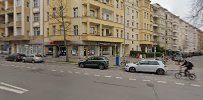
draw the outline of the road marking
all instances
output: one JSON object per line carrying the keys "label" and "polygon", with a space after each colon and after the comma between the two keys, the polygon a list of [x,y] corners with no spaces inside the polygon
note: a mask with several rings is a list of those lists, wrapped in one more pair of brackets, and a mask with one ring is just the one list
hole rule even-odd
{"label": "road marking", "polygon": [[198,87],[202,87],[200,85],[196,84],[191,84],[191,86]]}
{"label": "road marking", "polygon": [[57,70],[50,70],[55,72]]}
{"label": "road marking", "polygon": [[72,72],[70,71],[67,72],[72,74]]}
{"label": "road marking", "polygon": [[32,67],[25,67],[29,69]]}
{"label": "road marking", "polygon": [[107,78],[111,78],[113,76],[103,76]]}
{"label": "road marking", "polygon": [[94,76],[99,77],[100,75],[95,74]]}
{"label": "road marking", "polygon": [[25,89],[15,86],[2,82],[1,83],[1,84],[6,86],[10,87],[24,91],[28,91],[29,90]]}
{"label": "road marking", "polygon": [[116,77],[116,79],[124,79],[121,77]]}
{"label": "road marking", "polygon": [[2,86],[0,86],[0,89],[3,90],[16,93],[21,94],[22,94],[28,91],[29,90],[25,89],[15,86],[2,82],[1,83]]}
{"label": "road marking", "polygon": [[157,81],[158,83],[162,83],[166,84],[168,82],[164,81]]}
{"label": "road marking", "polygon": [[129,80],[135,81],[137,79],[133,78],[129,78]]}
{"label": "road marking", "polygon": [[62,70],[59,72],[63,73],[65,71]]}
{"label": "road marking", "polygon": [[152,81],[150,80],[144,80],[142,81],[147,82]]}
{"label": "road marking", "polygon": [[16,65],[12,65],[10,66],[14,66]]}
{"label": "road marking", "polygon": [[181,85],[186,85],[183,83],[176,83],[174,84]]}
{"label": "road marking", "polygon": [[84,73],[84,75],[89,75],[89,73]]}

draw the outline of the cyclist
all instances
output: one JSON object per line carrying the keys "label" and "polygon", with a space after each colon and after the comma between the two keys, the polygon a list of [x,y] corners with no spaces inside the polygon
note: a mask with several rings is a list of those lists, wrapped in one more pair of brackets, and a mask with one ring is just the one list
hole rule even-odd
{"label": "cyclist", "polygon": [[185,76],[187,76],[187,72],[188,74],[189,70],[192,70],[193,65],[190,61],[184,60],[184,62],[181,66],[187,67],[186,68],[184,71]]}

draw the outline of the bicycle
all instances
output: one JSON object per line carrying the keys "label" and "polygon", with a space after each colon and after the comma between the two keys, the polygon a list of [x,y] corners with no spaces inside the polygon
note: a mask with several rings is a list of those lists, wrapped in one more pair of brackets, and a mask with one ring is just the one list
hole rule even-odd
{"label": "bicycle", "polygon": [[188,71],[186,72],[186,76],[185,75],[184,71],[183,71],[181,67],[178,73],[175,73],[175,78],[179,79],[183,78],[181,77],[187,77],[191,80],[195,80],[196,78],[196,77],[195,73],[191,73]]}

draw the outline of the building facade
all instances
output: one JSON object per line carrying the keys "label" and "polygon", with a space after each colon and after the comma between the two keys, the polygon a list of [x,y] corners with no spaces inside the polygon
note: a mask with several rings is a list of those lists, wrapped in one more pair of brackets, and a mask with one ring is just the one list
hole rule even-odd
{"label": "building facade", "polygon": [[[66,30],[67,34],[66,38],[68,42],[68,53],[69,57],[77,59],[95,55],[114,56],[118,54],[122,56],[123,52],[124,32],[124,11],[123,0],[118,0],[118,2],[114,0],[67,0],[68,4],[67,2],[66,8],[67,12],[64,12],[64,13],[66,17],[66,25],[64,26],[69,26],[69,30]],[[61,29],[62,26],[60,22],[55,18],[50,18],[49,23],[49,31],[46,39],[46,44],[47,52],[53,52],[55,56],[56,55],[62,55],[66,52],[64,46],[64,35]],[[50,4],[50,14],[53,14],[53,16],[57,15],[58,10],[55,10],[60,7],[56,5],[58,1],[51,1]]]}
{"label": "building facade", "polygon": [[19,53],[32,54],[36,54],[38,53],[43,54],[43,45],[44,35],[43,37],[45,26],[43,16],[44,16],[43,12],[45,5],[45,1],[43,0],[5,0],[0,2],[3,5],[0,10],[1,13],[0,16],[5,20],[0,23],[5,23],[4,27],[3,38],[0,40],[3,41],[3,51],[9,52],[10,53],[14,53],[18,52]]}

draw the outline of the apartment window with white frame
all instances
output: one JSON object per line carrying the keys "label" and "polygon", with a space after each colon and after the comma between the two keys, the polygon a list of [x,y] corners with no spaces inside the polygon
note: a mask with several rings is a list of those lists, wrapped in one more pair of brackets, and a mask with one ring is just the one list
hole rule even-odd
{"label": "apartment window with white frame", "polygon": [[16,7],[18,7],[22,6],[22,0],[16,0]]}
{"label": "apartment window with white frame", "polygon": [[17,13],[17,21],[21,21],[21,16],[22,14],[21,13]]}
{"label": "apartment window with white frame", "polygon": [[64,34],[64,30],[62,25],[60,25],[60,34]]}
{"label": "apartment window with white frame", "polygon": [[74,9],[73,7],[74,17],[78,17],[78,7],[75,7]]}
{"label": "apartment window with white frame", "polygon": [[34,27],[33,30],[34,36],[39,36],[40,34],[40,27]]}
{"label": "apartment window with white frame", "polygon": [[78,35],[78,25],[75,25],[73,26],[74,30],[74,35]]}
{"label": "apartment window with white frame", "polygon": [[38,22],[40,19],[40,13],[36,13],[32,14],[34,15],[34,22]]}
{"label": "apartment window with white frame", "polygon": [[17,27],[16,30],[17,28],[17,35],[21,35],[22,29],[21,31],[21,27]]}
{"label": "apartment window with white frame", "polygon": [[117,39],[119,36],[119,30],[118,29],[116,30],[117,34]]}
{"label": "apartment window with white frame", "polygon": [[116,15],[116,21],[118,24],[119,20],[119,15]]}
{"label": "apartment window with white frame", "polygon": [[39,7],[39,2],[40,4],[39,0],[34,0],[33,3],[34,1],[34,6],[35,8]]}
{"label": "apartment window with white frame", "polygon": [[94,10],[90,10],[90,15],[91,17],[95,17],[95,11]]}

